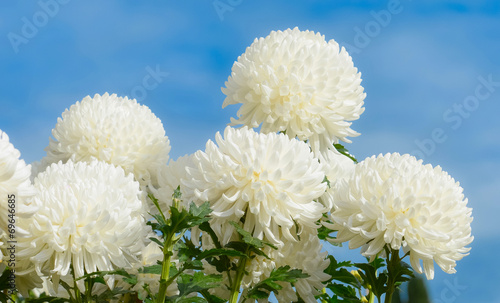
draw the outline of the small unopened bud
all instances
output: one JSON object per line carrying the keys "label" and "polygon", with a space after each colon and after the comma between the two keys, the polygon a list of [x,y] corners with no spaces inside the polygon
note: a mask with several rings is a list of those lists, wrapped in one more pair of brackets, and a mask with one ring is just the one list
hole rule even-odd
{"label": "small unopened bud", "polygon": [[358,270],[352,270],[350,273],[362,284],[363,284],[363,280],[361,276],[360,275]]}

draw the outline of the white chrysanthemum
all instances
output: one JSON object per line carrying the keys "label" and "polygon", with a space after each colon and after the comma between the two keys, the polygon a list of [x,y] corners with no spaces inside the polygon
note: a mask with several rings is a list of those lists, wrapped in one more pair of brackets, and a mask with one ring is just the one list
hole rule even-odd
{"label": "white chrysanthemum", "polygon": [[[210,201],[213,212],[212,227],[216,230],[226,226],[228,220],[238,221],[245,214],[244,228],[258,238],[267,237],[268,241],[281,244],[282,240],[278,236],[280,230],[289,241],[294,239],[290,232],[294,225],[315,227],[315,223],[322,215],[324,208],[319,202],[315,202],[326,190],[323,168],[305,143],[289,138],[282,134],[260,134],[246,127],[239,129],[226,127],[223,139],[219,132],[216,136],[217,145],[209,140],[206,145],[206,150],[196,152],[192,158],[193,164],[188,169],[188,175],[185,180],[184,185],[197,196],[198,202]],[[228,240],[234,230],[229,228],[222,231],[224,244]]]}
{"label": "white chrysanthemum", "polygon": [[[17,216],[30,216],[36,209],[32,207],[28,207],[28,198],[34,195],[35,191],[30,180],[31,170],[30,165],[26,165],[25,161],[20,159],[20,153],[9,141],[8,135],[0,130],[0,206],[0,230],[5,233],[8,231],[9,209],[14,210],[14,220],[17,220]],[[9,208],[9,205],[15,205],[14,209]],[[20,236],[19,231],[16,231],[16,237]],[[8,203],[10,198],[12,203]]]}
{"label": "white chrysanthemum", "polygon": [[333,207],[333,189],[335,185],[339,180],[349,178],[355,168],[355,164],[352,159],[333,150],[328,150],[320,155],[319,158],[325,169],[325,173],[328,180],[330,186],[325,193],[320,199],[323,204],[330,209]]}
{"label": "white chrysanthemum", "polygon": [[324,36],[310,31],[303,31],[296,28],[283,31],[273,31],[265,38],[256,39],[237,60],[233,65],[231,75],[222,90],[226,97],[222,107],[232,104],[243,103],[237,114],[239,119],[231,119],[231,125],[242,124],[254,128],[262,124],[261,132],[266,133],[285,131],[290,138],[297,137],[301,140],[308,140],[314,152],[325,151],[340,140],[350,142],[347,137],[360,135],[350,128],[352,120],[357,120],[364,111],[363,104],[365,94],[361,85],[361,75],[353,65],[352,59],[344,48],[340,48],[334,40],[326,41]]}
{"label": "white chrysanthemum", "polygon": [[405,252],[410,252],[410,259],[412,266],[418,273],[422,273],[421,259],[423,264],[423,269],[428,279],[432,279],[434,274],[434,260],[446,273],[454,273],[456,262],[468,254],[470,248],[464,247],[472,243],[471,228],[471,209],[467,207],[467,200],[463,194],[463,190],[456,181],[438,166],[433,168],[430,164],[424,165],[413,156],[394,153],[370,157],[356,165],[355,172],[349,180],[340,180],[334,188],[334,206],[331,217],[334,222],[331,228],[338,231],[337,237],[338,241],[349,241],[349,248],[355,248],[363,245],[363,255],[374,256],[381,251],[386,244],[397,251],[402,247]]}
{"label": "white chrysanthemum", "polygon": [[[193,200],[193,194],[187,191],[187,187],[181,186],[183,178],[185,180],[187,173],[187,167],[192,164],[192,155],[186,155],[182,157],[179,157],[176,161],[170,160],[169,164],[158,169],[157,182],[157,186],[150,187],[150,190],[158,201],[160,207],[167,217],[172,203],[172,196],[175,190],[180,186],[182,202],[183,200],[186,206]],[[157,213],[156,207],[153,205],[149,206],[153,213]]]}
{"label": "white chrysanthemum", "polygon": [[[146,224],[143,216],[144,210],[139,183],[134,180],[132,174],[125,174],[123,169],[107,163],[95,161],[90,163],[82,162],[74,163],[70,160],[65,165],[61,162],[53,164],[35,178],[34,186],[38,192],[32,200],[32,204],[40,209],[31,218],[19,221],[20,227],[28,231],[29,237],[20,239],[18,245],[17,258],[30,260],[34,265],[21,269],[16,269],[17,274],[24,274],[34,271],[41,276],[66,277],[73,267],[75,278],[81,277],[86,272],[105,271],[129,267],[144,246],[144,242],[150,229]],[[109,276],[107,283],[112,288],[114,278]]]}
{"label": "white chrysanthemum", "polygon": [[150,180],[156,173],[156,168],[167,163],[170,146],[161,121],[151,111],[147,106],[138,104],[135,99],[122,98],[107,93],[101,96],[97,94],[92,98],[88,96],[81,101],[73,105],[62,114],[52,132],[54,139],[50,138],[50,143],[46,150],[47,155],[43,162],[54,163],[71,159],[75,162],[80,161],[88,162],[95,158],[105,162],[120,166],[127,172],[132,172],[141,184],[148,184]]}
{"label": "white chrysanthemum", "polygon": [[300,269],[304,273],[310,277],[298,279],[294,285],[295,289],[288,283],[277,282],[283,287],[276,295],[278,302],[294,302],[298,301],[297,294],[307,303],[313,303],[317,302],[313,296],[320,294],[322,289],[326,286],[322,282],[327,280],[331,277],[323,272],[330,264],[327,258],[328,252],[321,252],[322,248],[320,241],[315,232],[301,234],[301,240],[297,242],[286,242],[284,246],[277,251],[269,247],[264,248],[265,253],[270,257],[270,259],[260,256],[255,257],[245,270],[251,274],[244,277],[242,285],[246,288],[251,287],[264,280],[270,276],[272,270],[288,265],[292,269]]}

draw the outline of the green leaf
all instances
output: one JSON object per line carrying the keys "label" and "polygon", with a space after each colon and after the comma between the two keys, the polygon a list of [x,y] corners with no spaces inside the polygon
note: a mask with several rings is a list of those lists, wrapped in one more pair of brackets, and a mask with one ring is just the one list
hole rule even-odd
{"label": "green leaf", "polygon": [[338,263],[335,258],[331,255],[328,256],[330,262],[329,266],[323,271],[332,277],[329,281],[335,280],[336,281],[351,285],[359,289],[362,287],[360,283],[345,267],[351,267],[353,266],[350,261],[346,261]]}
{"label": "green leaf", "polygon": [[[386,265],[384,259],[379,257],[377,257],[371,262],[369,262],[374,268],[378,270]],[[369,258],[366,259],[369,260]]]}
{"label": "green leaf", "polygon": [[410,265],[402,261],[400,261],[399,266],[393,269],[392,275],[393,273],[395,280],[395,285],[398,286],[405,282],[410,281],[414,276],[413,270],[412,269]]}
{"label": "green leaf", "polygon": [[359,300],[357,296],[356,289],[350,286],[348,286],[341,284],[333,283],[328,285],[328,289],[330,289],[335,295],[339,296],[344,299],[345,302],[354,302],[359,302]]}
{"label": "green leaf", "polygon": [[184,274],[180,275],[177,281],[179,292],[179,297],[183,297],[195,292],[200,292],[204,290],[217,287],[221,284],[222,280],[222,275],[206,275],[202,272],[195,272],[194,275]]}
{"label": "green leaf", "polygon": [[199,207],[198,207],[193,203],[190,204],[189,212],[184,209],[180,211],[177,208],[173,207],[170,208],[171,214],[170,220],[171,220],[172,231],[167,232],[166,235],[170,232],[178,233],[183,232],[187,229],[201,224],[210,220],[209,214],[211,213],[210,204],[206,202]]}
{"label": "green leaf", "polygon": [[203,270],[203,265],[199,256],[203,252],[195,246],[191,241],[186,238],[185,237],[183,242],[178,242],[175,247],[178,252],[178,259],[181,264],[181,271],[188,269]]}
{"label": "green leaf", "polygon": [[154,264],[156,265],[146,266],[144,267],[139,270],[140,273],[150,274],[154,274],[161,275],[162,271],[162,265],[160,264]]}
{"label": "green leaf", "polygon": [[236,230],[241,236],[243,241],[252,247],[257,248],[263,248],[265,244],[266,245],[274,249],[277,249],[277,247],[268,242],[266,242],[254,237],[250,233],[239,226],[239,224],[233,221],[228,222],[234,226]]}
{"label": "green leaf", "polygon": [[282,286],[276,282],[285,282],[293,284],[300,278],[306,278],[310,276],[308,274],[304,273],[299,269],[290,269],[290,266],[286,265],[273,270],[268,278],[258,283],[253,287],[249,289],[247,294],[247,298],[256,299],[264,299],[268,298],[271,291],[276,293],[283,288]]}
{"label": "green leaf", "polygon": [[360,269],[359,273],[361,277],[365,282],[371,286],[371,290],[380,301],[380,298],[387,290],[386,284],[388,277],[386,273],[382,273],[377,276],[377,271],[376,267],[372,264],[360,263],[353,264]]}
{"label": "green leaf", "polygon": [[[148,196],[151,200],[158,210],[159,211],[159,215],[155,216],[152,216],[159,222],[163,222],[163,224],[166,224],[165,221],[166,220],[163,212],[159,205],[158,200],[153,194],[149,193]],[[155,217],[159,217],[162,219],[160,220],[157,218]]]}
{"label": "green leaf", "polygon": [[[152,215],[153,219],[157,221],[149,221],[145,224],[151,226],[154,231],[160,231],[163,235],[167,235],[171,232],[171,228],[170,226],[164,218],[163,215],[157,214],[156,215]],[[157,243],[160,241],[154,241]],[[163,244],[160,245],[163,247]]]}
{"label": "green leaf", "polygon": [[225,300],[220,298],[214,295],[210,294],[207,290],[204,290],[200,292],[206,300],[209,303],[223,303],[227,301]]}
{"label": "green leaf", "polygon": [[337,143],[338,144],[333,144],[336,150],[345,156],[349,158],[356,163],[358,163],[357,159],[349,153],[347,149],[341,144]]}
{"label": "green leaf", "polygon": [[237,250],[224,248],[216,248],[214,249],[206,250],[201,253],[198,257],[199,260],[205,259],[209,257],[218,257],[222,256],[237,257],[248,257],[247,255]]}
{"label": "green leaf", "polygon": [[212,240],[212,241],[216,247],[216,248],[220,248],[222,247],[215,232],[213,230],[208,222],[203,222],[203,223],[199,225],[199,229],[209,234]]}
{"label": "green leaf", "polygon": [[153,237],[148,238],[153,242],[154,242],[160,246],[162,249],[164,245],[165,244],[158,239]]}
{"label": "green leaf", "polygon": [[335,237],[330,235],[334,231],[322,225],[318,228],[318,237],[320,240],[324,240],[328,241],[330,239],[335,239]]}

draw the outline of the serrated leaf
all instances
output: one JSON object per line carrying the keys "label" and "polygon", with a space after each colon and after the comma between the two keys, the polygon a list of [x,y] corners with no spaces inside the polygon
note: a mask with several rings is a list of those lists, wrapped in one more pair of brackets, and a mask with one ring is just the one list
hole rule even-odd
{"label": "serrated leaf", "polygon": [[215,288],[219,286],[222,281],[222,275],[206,275],[202,272],[195,272],[193,275],[185,274],[180,275],[177,281],[179,292],[179,297],[185,296],[195,292],[199,292],[206,289]]}
{"label": "serrated leaf", "polygon": [[395,285],[398,286],[405,282],[409,281],[410,279],[414,277],[414,274],[412,269],[410,265],[402,261],[401,261],[398,267],[393,269],[392,275],[394,276]]}
{"label": "serrated leaf", "polygon": [[236,230],[240,235],[241,236],[243,241],[252,247],[257,248],[263,248],[265,244],[266,245],[274,249],[277,249],[277,247],[268,242],[260,240],[260,239],[253,237],[250,233],[239,226],[239,224],[233,221],[228,222],[234,226]]}
{"label": "serrated leaf", "polygon": [[369,262],[374,268],[378,270],[386,265],[384,259],[379,257],[377,257],[371,262]]}
{"label": "serrated leaf", "polygon": [[194,202],[190,204],[189,212],[184,209],[179,211],[177,208],[173,207],[170,208],[171,213],[171,217],[170,217],[172,229],[174,233],[178,233],[183,232],[187,229],[201,224],[210,220],[209,214],[211,213],[210,205],[207,201],[198,208]]}
{"label": "serrated leaf", "polygon": [[358,300],[356,292],[356,289],[350,286],[345,285],[341,284],[333,283],[328,285],[328,289],[329,289],[335,294],[338,296],[342,297],[344,299],[354,299]]}
{"label": "serrated leaf", "polygon": [[355,263],[354,265],[362,270],[359,273],[363,280],[370,285],[373,293],[380,299],[381,295],[387,291],[386,283],[388,278],[386,273],[382,273],[377,276],[377,270],[372,264],[360,263]]}
{"label": "serrated leaf", "polygon": [[247,297],[254,299],[259,299],[268,298],[270,292],[277,292],[282,289],[282,286],[275,282],[287,282],[293,284],[299,279],[309,277],[309,275],[303,272],[299,269],[290,269],[290,266],[286,265],[273,270],[268,278],[258,283],[253,287],[248,290]]}
{"label": "serrated leaf", "polygon": [[[211,207],[210,209],[210,204],[209,202],[205,202],[199,207],[197,207],[195,203],[191,202],[190,204],[189,213],[192,215],[201,219],[206,219],[207,215],[208,217],[212,211]],[[207,220],[203,220],[204,223]],[[198,223],[201,224],[202,222]]]}
{"label": "serrated leaf", "polygon": [[341,268],[331,274],[332,278],[332,280],[338,281],[346,284],[351,285],[359,289],[361,288],[361,284],[360,283],[348,270],[344,268]]}

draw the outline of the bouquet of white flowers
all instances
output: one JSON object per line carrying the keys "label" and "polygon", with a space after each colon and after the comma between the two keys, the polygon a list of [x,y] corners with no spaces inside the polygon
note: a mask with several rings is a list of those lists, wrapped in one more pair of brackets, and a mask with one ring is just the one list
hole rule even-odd
{"label": "bouquet of white flowers", "polygon": [[[365,95],[360,74],[345,49],[320,34],[296,29],[271,32],[269,36],[257,39],[234,63],[231,74],[222,90],[226,96],[223,106],[241,104],[237,116],[224,131],[208,141],[204,150],[169,161],[170,144],[162,123],[149,109],[135,100],[107,94],[84,98],[65,111],[53,130],[46,156],[31,167],[25,164],[5,133],[0,132],[1,253],[3,258],[0,299],[18,302],[223,302],[268,301],[271,293],[281,302],[391,302],[395,290],[417,272],[433,280],[435,262],[445,273],[454,273],[456,262],[468,254],[471,237],[471,210],[459,184],[438,166],[425,165],[414,157],[395,153],[370,157],[358,163],[342,144],[350,143],[348,137],[359,136],[350,126],[363,112]],[[366,263],[336,260],[323,246],[345,243],[352,249],[361,247]]]}

